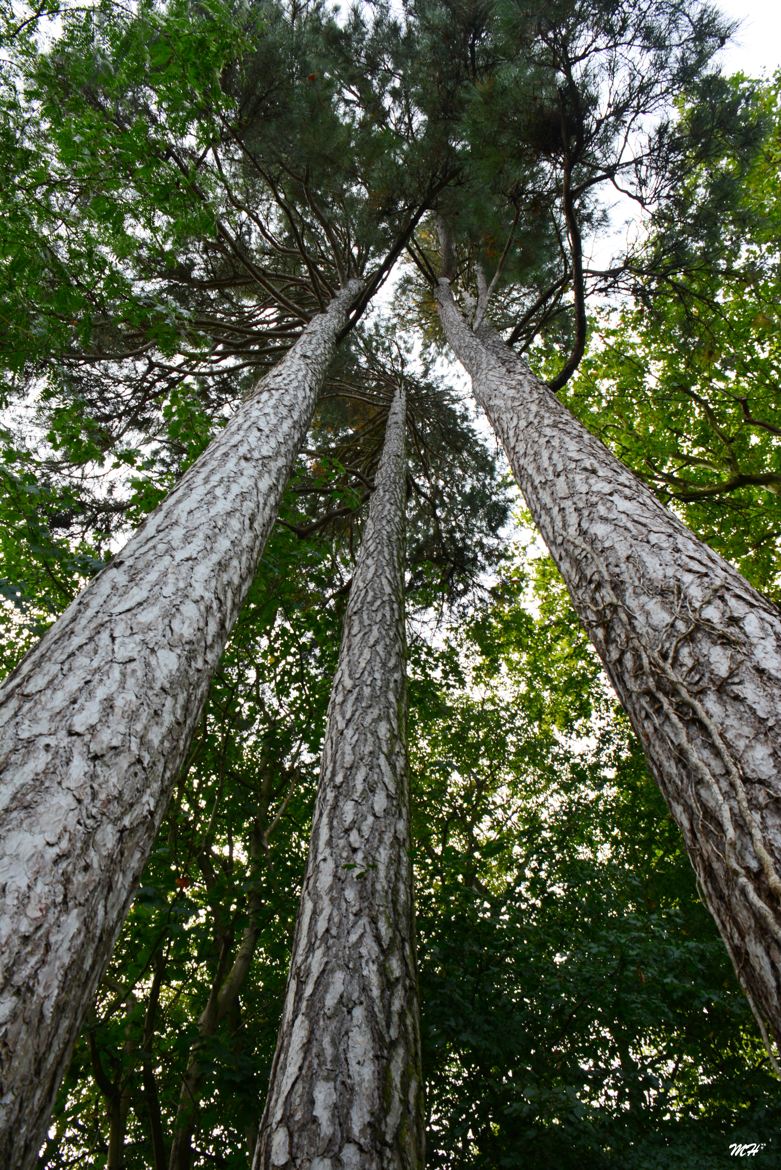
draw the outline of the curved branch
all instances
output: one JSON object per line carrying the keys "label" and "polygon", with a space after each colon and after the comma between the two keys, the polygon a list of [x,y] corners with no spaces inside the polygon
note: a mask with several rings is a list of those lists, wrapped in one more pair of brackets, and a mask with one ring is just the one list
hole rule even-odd
{"label": "curved branch", "polygon": [[567,279],[567,276],[561,276],[538,295],[536,299],[515,326],[507,341],[508,346],[514,346],[522,335],[524,330],[540,309],[544,307],[551,297],[560,292]]}
{"label": "curved branch", "polygon": [[730,493],[745,487],[762,487],[776,494],[781,494],[781,473],[769,473],[749,474],[739,473],[724,481],[707,485],[678,487],[682,482],[679,477],[671,476],[658,472],[660,478],[672,485],[671,494],[677,499],[683,502],[689,502]]}
{"label": "curved branch", "polygon": [[564,165],[563,194],[563,205],[572,269],[572,279],[575,313],[575,336],[570,356],[556,377],[548,381],[549,388],[555,392],[564,386],[578,367],[585,351],[588,325],[585,298],[582,247],[582,241],[578,223],[571,183],[571,163],[568,157]]}
{"label": "curved branch", "polygon": [[776,435],[781,435],[781,427],[775,425],[763,420],[758,419],[751,414],[747,397],[738,398],[744,418],[748,423],[766,430],[770,433]]}

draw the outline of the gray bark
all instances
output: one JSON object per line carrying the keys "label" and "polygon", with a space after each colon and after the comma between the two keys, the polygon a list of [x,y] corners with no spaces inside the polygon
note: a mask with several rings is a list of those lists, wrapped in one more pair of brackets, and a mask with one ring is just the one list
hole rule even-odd
{"label": "gray bark", "polygon": [[502,443],[531,512],[567,584],[571,597],[644,747],[650,767],[683,834],[705,900],[715,918],[765,1038],[781,1043],[781,617],[732,567],[699,540],[556,399],[487,325],[472,331],[457,308],[447,280],[442,279],[438,296],[442,323],[452,347],[471,376],[475,392]]}
{"label": "gray bark", "polygon": [[256,1170],[415,1170],[423,1166],[423,1133],[417,992],[414,952],[405,733],[404,631],[402,558],[404,511],[404,405],[398,393],[390,412],[385,444],[346,614],[338,667],[332,690],[310,849],[293,949],[290,974],[270,1086],[253,1165]]}
{"label": "gray bark", "polygon": [[308,426],[323,376],[352,299],[361,287],[357,280],[335,298],[327,312],[313,319],[291,349],[111,564],[84,590],[7,682],[0,695],[0,898],[0,1165],[25,1170],[32,1165],[44,1136],[50,1107],[79,1028],[126,912],[201,709],[210,680],[256,567],[293,461]]}

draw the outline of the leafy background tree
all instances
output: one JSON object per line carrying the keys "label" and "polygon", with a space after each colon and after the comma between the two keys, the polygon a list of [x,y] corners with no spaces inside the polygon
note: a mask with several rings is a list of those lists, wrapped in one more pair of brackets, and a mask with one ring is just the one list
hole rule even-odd
{"label": "leafy background tree", "polygon": [[[566,397],[582,419],[684,516],[689,524],[775,599],[778,590],[779,480],[778,430],[774,389],[778,381],[778,201],[776,184],[779,101],[778,78],[761,87],[739,76],[728,82],[729,114],[739,116],[743,139],[753,140],[750,154],[735,151],[734,125],[719,126],[709,104],[689,105],[682,114],[693,143],[707,137],[712,149],[706,165],[693,156],[687,176],[639,255],[630,262],[634,297],[600,327],[592,351]],[[686,224],[688,238],[681,238],[680,224]]]}
{"label": "leafy background tree", "polygon": [[[567,603],[562,584],[547,558],[530,561],[524,556],[507,565],[489,606],[442,654],[442,678],[422,711],[412,739],[420,749],[419,902],[425,1038],[429,1069],[430,1159],[433,1166],[514,1166],[519,1156],[569,1166],[706,1166],[728,1164],[728,1143],[775,1131],[779,1097],[728,967],[664,804]],[[465,692],[452,685],[452,671],[467,675]],[[536,616],[522,603],[536,597]]]}

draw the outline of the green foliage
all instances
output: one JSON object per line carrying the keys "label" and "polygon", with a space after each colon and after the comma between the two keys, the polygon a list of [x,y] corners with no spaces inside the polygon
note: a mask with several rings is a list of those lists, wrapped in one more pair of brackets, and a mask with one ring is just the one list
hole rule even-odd
{"label": "green foliage", "polygon": [[[676,123],[671,108],[682,92],[699,85],[707,89],[709,62],[730,31],[713,8],[686,0],[659,0],[641,7],[629,0],[588,3],[566,0],[540,8],[536,3],[446,4],[420,0],[413,6],[423,35],[425,85],[436,97],[421,96],[422,109],[449,126],[449,151],[455,179],[439,194],[436,208],[450,235],[451,274],[473,298],[483,282],[491,289],[491,318],[512,345],[545,347],[544,371],[567,381],[582,355],[586,334],[586,301],[590,294],[614,289],[624,271],[620,263],[605,271],[589,271],[584,262],[590,237],[608,225],[605,201],[617,189],[646,209],[659,204],[686,173],[688,138]],[[422,241],[428,267],[418,261],[428,281],[440,270],[439,248]]]}
{"label": "green foliage", "polygon": [[727,1167],[730,1143],[770,1138],[764,1164],[771,1165],[780,1109],[777,1087],[719,938],[701,901],[680,838],[568,604],[551,562],[532,561],[533,580],[512,560],[494,591],[494,603],[467,629],[453,634],[436,658],[439,680],[433,688],[431,651],[413,669],[412,735],[416,813],[418,920],[431,1166],[450,1170],[517,1166],[519,1155],[533,1164],[572,1167]]}
{"label": "green foliage", "polygon": [[780,79],[762,86],[737,78],[730,83],[727,96],[740,117],[742,140],[711,126],[707,160],[698,163],[704,121],[713,111],[710,92],[683,112],[693,140],[690,174],[633,265],[650,276],[638,280],[635,302],[603,318],[579,377],[567,392],[568,402],[584,421],[683,515],[692,527],[774,598],[781,585],[778,536],[781,530],[781,453],[776,405],[781,363],[777,307],[781,298],[781,253],[778,246],[781,208],[777,189]]}

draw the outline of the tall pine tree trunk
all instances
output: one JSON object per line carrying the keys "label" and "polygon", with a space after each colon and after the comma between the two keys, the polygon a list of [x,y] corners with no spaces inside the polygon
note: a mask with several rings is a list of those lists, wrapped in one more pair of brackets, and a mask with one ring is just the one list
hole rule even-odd
{"label": "tall pine tree trunk", "polygon": [[10,678],[0,694],[0,899],[0,1165],[22,1170],[32,1166],[69,1053],[125,915],[203,703],[211,677],[255,570],[295,456],[307,429],[328,362],[359,284],[356,280],[336,297],[327,311],[312,320],[292,348],[128,544],[76,600]]}
{"label": "tall pine tree trunk", "polygon": [[389,417],[385,443],[346,615],[338,668],[331,693],[319,789],[282,1021],[253,1170],[417,1170],[423,1166],[422,1100],[413,923],[405,737],[404,615],[402,558],[405,490],[404,403],[397,392]]}
{"label": "tall pine tree trunk", "polygon": [[781,1037],[781,615],[728,564],[700,541],[622,464],[583,427],[488,326],[468,327],[455,303],[447,279],[440,280],[438,295],[441,319],[450,344],[472,378],[475,393],[499,437],[534,518],[568,586],[572,599],[645,749],[648,761],[682,833],[705,899],[714,916],[763,1032],[769,1029],[778,1045]]}

